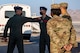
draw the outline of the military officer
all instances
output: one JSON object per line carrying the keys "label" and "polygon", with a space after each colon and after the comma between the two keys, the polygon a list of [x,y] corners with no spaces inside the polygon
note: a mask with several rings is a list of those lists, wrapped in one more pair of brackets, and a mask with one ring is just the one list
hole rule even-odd
{"label": "military officer", "polygon": [[[65,2],[61,2],[63,3],[60,3],[60,8],[62,12],[61,14],[62,18],[66,18],[71,21],[72,21],[71,17],[67,11],[68,5],[69,4]],[[76,39],[72,38],[73,37],[77,38],[76,37],[76,30],[74,29],[74,25],[72,28],[72,34],[71,32],[72,36],[71,38],[70,41],[71,39],[74,43],[75,42],[74,47],[78,47],[78,43],[75,41],[73,41]]]}
{"label": "military officer", "polygon": [[[72,32],[72,22],[66,18],[62,18],[62,17],[60,17],[60,15],[62,11],[61,11],[60,6],[59,4],[53,4],[51,5],[51,15],[52,15],[52,19],[49,20],[47,23],[47,32],[49,35],[50,36],[50,51],[51,53],[71,53],[71,49],[74,45],[76,39],[75,35],[74,37],[72,37],[73,35],[72,35],[73,32]],[[73,38],[73,40],[70,39]],[[75,34],[76,35],[76,34]],[[74,41],[73,41],[74,40]]]}
{"label": "military officer", "polygon": [[13,53],[13,51],[15,47],[15,44],[17,46],[19,53],[24,53],[23,41],[22,30],[22,25],[26,22],[32,22],[32,19],[30,18],[21,16],[22,14],[22,9],[24,8],[17,6],[14,7],[15,13],[15,15],[9,19],[5,27],[4,32],[3,38],[4,37],[3,39],[6,40],[8,28],[10,28],[10,32],[9,36],[10,34],[9,39],[8,46],[7,53]]}
{"label": "military officer", "polygon": [[[62,8],[61,11],[62,9],[61,17],[62,15],[64,19],[65,18],[66,18],[70,20],[71,22],[72,20],[68,12],[67,13],[68,3],[64,2],[63,2],[61,3],[60,4],[60,8]],[[63,16],[63,15],[64,15],[65,16]]]}
{"label": "military officer", "polygon": [[49,53],[50,53],[50,39],[48,33],[47,35],[47,30],[46,26],[47,22],[50,18],[50,17],[46,15],[47,8],[45,7],[40,7],[40,13],[42,16],[40,18],[39,25],[40,23],[40,28],[41,30],[40,35],[39,48],[39,53],[45,53],[45,51],[46,45],[47,45]]}
{"label": "military officer", "polygon": [[50,53],[50,38],[48,34],[47,35],[47,30],[46,25],[48,20],[51,19],[46,13],[47,12],[47,8],[45,7],[40,7],[40,13],[41,17],[36,18],[32,19],[37,22],[39,22],[40,26],[40,30],[41,30],[40,34],[39,47],[39,53],[45,53],[46,46],[47,44],[48,52]]}

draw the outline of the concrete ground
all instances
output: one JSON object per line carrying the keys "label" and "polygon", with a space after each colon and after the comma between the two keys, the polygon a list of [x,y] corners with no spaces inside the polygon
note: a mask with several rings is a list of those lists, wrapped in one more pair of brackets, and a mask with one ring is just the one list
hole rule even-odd
{"label": "concrete ground", "polygon": [[[26,41],[24,39],[24,53],[39,53],[39,36],[37,36],[38,34],[37,35],[33,34],[31,37],[30,41],[32,42]],[[7,51],[7,43],[3,42],[0,42],[0,53],[6,53]],[[72,49],[72,53],[80,53],[80,43],[78,43],[78,47]],[[18,53],[18,51],[16,47],[15,46],[14,53]],[[48,50],[46,46],[46,50],[45,53],[48,53]],[[36,36],[33,36],[34,35]]]}

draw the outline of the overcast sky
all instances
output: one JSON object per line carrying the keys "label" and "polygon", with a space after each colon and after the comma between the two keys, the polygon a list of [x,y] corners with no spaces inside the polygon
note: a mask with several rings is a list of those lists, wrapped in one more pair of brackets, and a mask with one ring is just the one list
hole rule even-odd
{"label": "overcast sky", "polygon": [[69,4],[69,8],[67,9],[71,9],[75,10],[80,9],[80,0],[53,0],[55,2],[52,2],[52,0],[4,0],[0,0],[0,5],[13,3],[25,4],[31,6],[31,12],[33,13],[37,13],[38,16],[39,14],[39,7],[42,6],[46,6],[44,7],[48,8],[48,10],[47,14],[51,13],[50,12],[50,6],[52,3],[56,3],[67,2]]}

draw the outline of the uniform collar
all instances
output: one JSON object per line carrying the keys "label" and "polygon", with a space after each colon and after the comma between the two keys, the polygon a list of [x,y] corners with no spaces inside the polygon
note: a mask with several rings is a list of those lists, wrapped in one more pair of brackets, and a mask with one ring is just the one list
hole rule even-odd
{"label": "uniform collar", "polygon": [[46,15],[44,18],[42,16],[41,18],[44,19],[49,16]]}
{"label": "uniform collar", "polygon": [[52,17],[56,18],[60,16],[55,15]]}
{"label": "uniform collar", "polygon": [[16,14],[13,16],[22,16],[17,14]]}

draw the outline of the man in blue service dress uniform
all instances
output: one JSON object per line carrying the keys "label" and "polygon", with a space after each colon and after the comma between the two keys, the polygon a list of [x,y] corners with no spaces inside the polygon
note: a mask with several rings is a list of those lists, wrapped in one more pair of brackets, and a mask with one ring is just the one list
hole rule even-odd
{"label": "man in blue service dress uniform", "polygon": [[41,30],[40,35],[39,48],[39,53],[45,53],[46,46],[46,44],[49,52],[50,53],[50,38],[48,34],[47,35],[47,30],[46,26],[47,22],[50,18],[50,17],[46,15],[47,8],[45,7],[40,7],[40,14],[43,15],[39,18],[42,20],[39,21],[40,27]]}
{"label": "man in blue service dress uniform", "polygon": [[14,7],[15,13],[15,15],[9,19],[5,27],[4,32],[3,39],[6,40],[8,28],[10,28],[10,32],[9,36],[10,34],[9,39],[8,46],[7,53],[13,53],[13,51],[15,47],[15,45],[16,45],[18,49],[18,53],[24,53],[23,41],[22,30],[22,25],[27,22],[33,22],[33,19],[31,18],[21,16],[22,14],[22,9],[24,8],[17,6]]}

